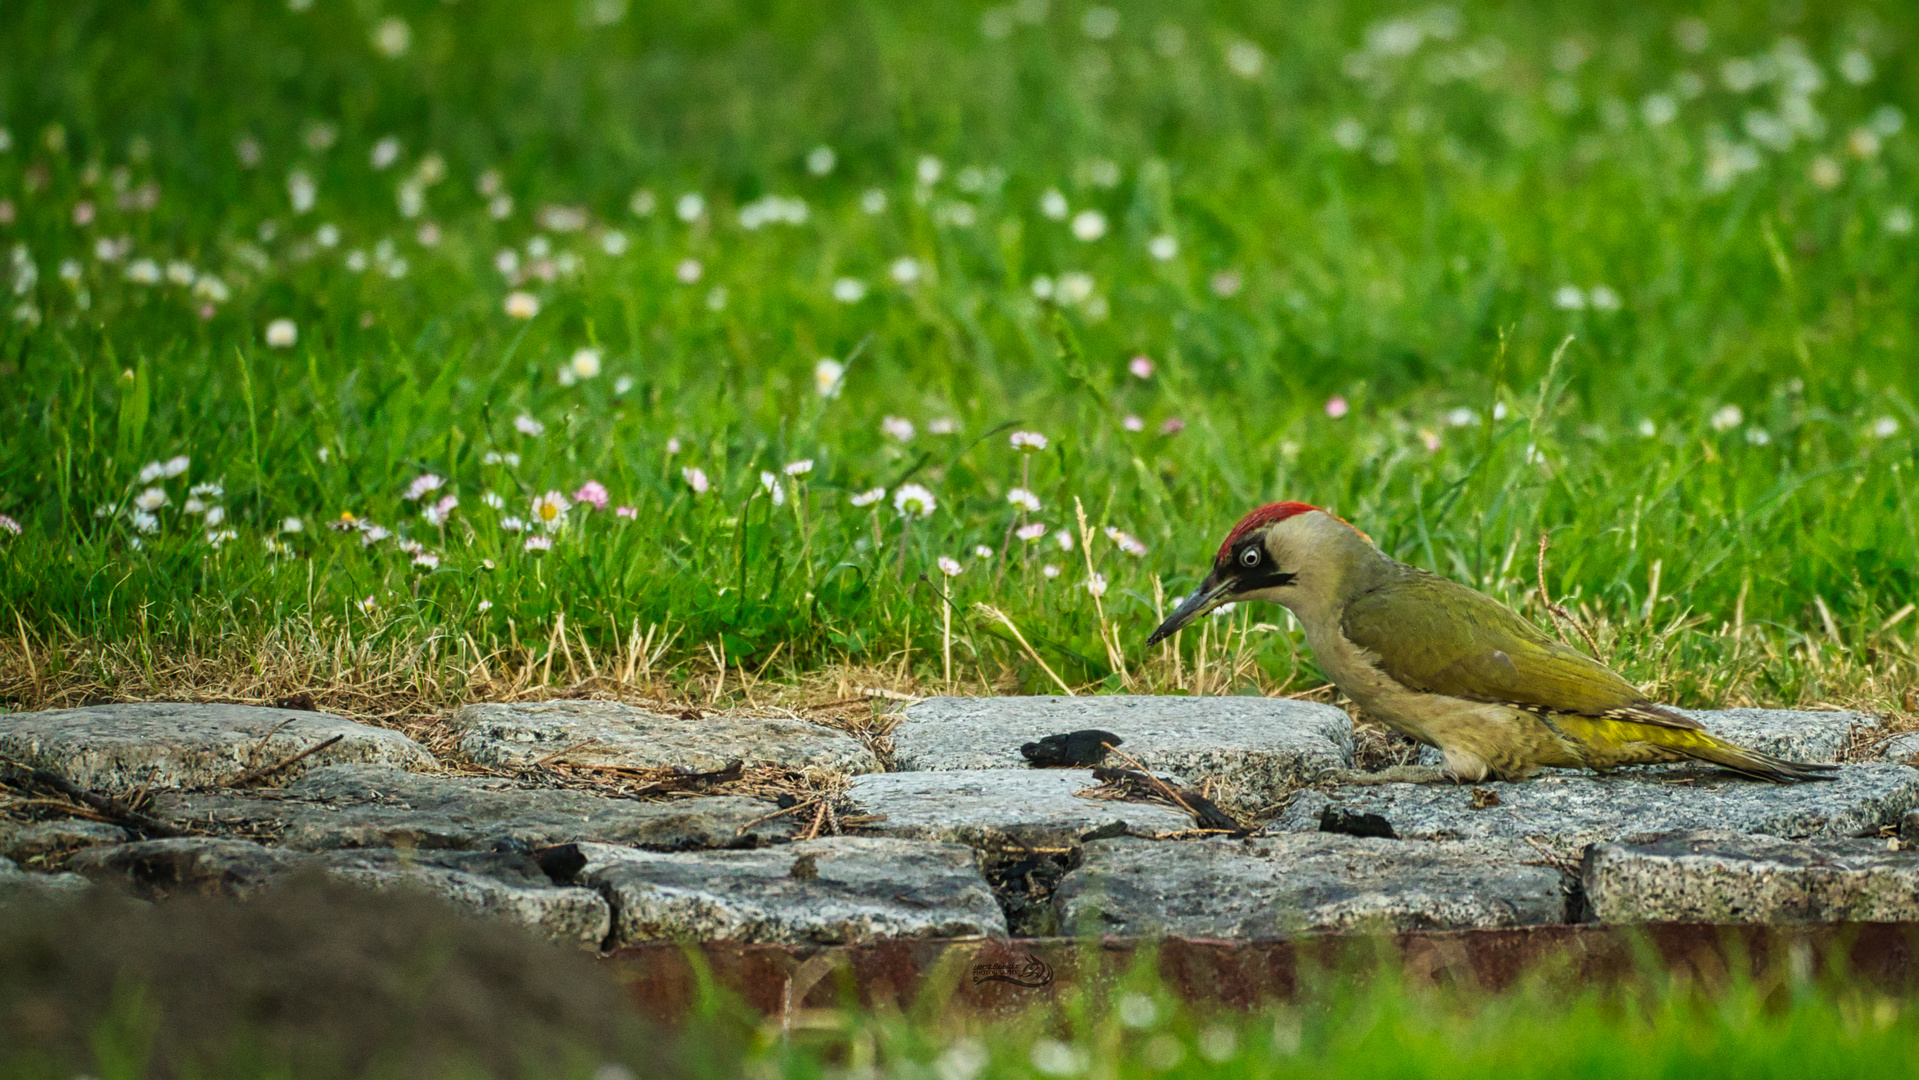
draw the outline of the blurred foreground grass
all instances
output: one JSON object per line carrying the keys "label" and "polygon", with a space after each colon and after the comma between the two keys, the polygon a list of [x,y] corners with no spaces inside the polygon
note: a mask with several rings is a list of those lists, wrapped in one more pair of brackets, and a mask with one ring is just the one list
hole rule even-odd
{"label": "blurred foreground grass", "polygon": [[691,697],[751,693],[761,678],[830,698],[862,688],[1053,691],[1037,656],[1075,688],[1303,692],[1321,683],[1281,611],[1238,611],[1152,654],[1140,646],[1163,600],[1191,588],[1222,531],[1257,502],[1294,497],[1336,509],[1400,557],[1498,593],[1538,615],[1536,542],[1552,533],[1546,580],[1629,676],[1677,703],[1844,703],[1911,712],[1919,532],[1913,472],[1915,344],[1914,9],[1888,2],[1681,5],[1085,4],[935,5],[307,0],[301,3],[20,4],[0,45],[0,235],[8,293],[0,324],[0,693],[17,707],[174,692],[270,697],[306,688],[357,712],[599,680]]}
{"label": "blurred foreground grass", "polygon": [[[746,1010],[725,989],[707,989],[687,1019],[667,1027],[643,1021],[627,1004],[619,964],[532,939],[521,927],[459,919],[427,896],[303,888],[235,902],[193,897],[137,908],[98,889],[76,909],[14,908],[0,935],[1,1078],[162,1077],[535,1077],[799,1080],[1220,1077],[1645,1078],[1883,1077],[1903,1074],[1919,1035],[1909,992],[1827,972],[1783,944],[1751,977],[1728,973],[1704,947],[1683,976],[1650,961],[1638,976],[1586,985],[1545,963],[1498,993],[1411,972],[1411,961],[1382,939],[1376,961],[1366,961],[1363,936],[1338,970],[1303,968],[1294,994],[1250,1011],[1182,1003],[1142,953],[1130,971],[1049,991],[1056,996],[997,1017],[979,1016],[931,991],[901,1008],[806,1008],[768,1017]],[[1089,943],[1088,970],[1098,969],[1099,945]]]}

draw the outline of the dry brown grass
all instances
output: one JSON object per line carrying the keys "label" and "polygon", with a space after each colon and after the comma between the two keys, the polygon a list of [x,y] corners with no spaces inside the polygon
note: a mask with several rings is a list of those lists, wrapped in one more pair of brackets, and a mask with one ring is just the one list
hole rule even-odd
{"label": "dry brown grass", "polygon": [[[719,651],[636,638],[621,649],[594,650],[557,625],[545,640],[484,652],[469,639],[323,633],[293,622],[162,649],[138,641],[48,640],[20,627],[0,638],[0,705],[22,711],[140,700],[217,701],[317,709],[406,732],[436,751],[447,747],[446,713],[468,702],[584,698],[616,700],[675,713],[691,709],[802,717],[844,729],[889,758],[887,734],[902,703],[933,694],[1009,695],[1039,675],[1024,653],[978,636],[984,618],[958,635],[952,684],[918,668],[938,657],[895,655],[878,664],[799,667],[775,655],[763,664],[725,662]],[[1716,626],[1687,613],[1656,627],[1580,607],[1576,616],[1608,662],[1637,680],[1652,698],[1688,705],[1853,709],[1879,716],[1886,731],[1919,729],[1919,658],[1913,650],[1913,624],[1814,635],[1730,619]],[[1285,680],[1272,679],[1258,659],[1285,625],[1254,620],[1245,610],[1188,630],[1194,641],[1183,655],[1166,644],[1133,659],[1119,689],[1137,693],[1256,693],[1338,701],[1337,693],[1302,664]],[[1096,684],[1072,688],[1081,694],[1107,691]],[[1044,680],[1026,692],[1056,691]],[[1530,596],[1518,605],[1529,610],[1540,602]]]}

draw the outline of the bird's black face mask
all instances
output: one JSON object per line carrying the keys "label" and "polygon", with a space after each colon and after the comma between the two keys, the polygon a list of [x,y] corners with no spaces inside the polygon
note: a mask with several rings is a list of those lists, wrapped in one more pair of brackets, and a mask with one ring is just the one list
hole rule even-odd
{"label": "bird's black face mask", "polygon": [[1147,646],[1159,643],[1202,615],[1238,596],[1290,584],[1295,578],[1294,574],[1277,569],[1265,547],[1263,534],[1243,539],[1221,558],[1198,588],[1178,605],[1173,612],[1147,639]]}

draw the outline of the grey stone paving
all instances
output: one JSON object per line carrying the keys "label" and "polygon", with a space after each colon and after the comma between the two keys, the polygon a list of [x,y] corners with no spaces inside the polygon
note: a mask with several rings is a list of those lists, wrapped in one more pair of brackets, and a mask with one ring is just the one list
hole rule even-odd
{"label": "grey stone paving", "polygon": [[1883,922],[1919,922],[1919,851],[1891,851],[1880,839],[1797,841],[1724,832],[1679,833],[1639,843],[1595,845],[1588,853],[1582,871],[1585,896],[1595,918],[1610,923],[1670,921],[1726,923]]}
{"label": "grey stone paving", "polygon": [[1307,931],[1445,929],[1518,926],[1564,922],[1567,911],[1567,879],[1522,845],[1505,842],[1442,843],[1374,839],[1328,834],[1281,834],[1247,840],[1154,841],[1125,838],[1087,844],[1082,865],[1066,876],[1055,898],[1063,933],[1247,939],[1269,939]]}
{"label": "grey stone paving", "polygon": [[507,919],[535,929],[556,940],[598,948],[611,928],[610,908],[599,892],[583,887],[555,885],[526,854],[376,849],[309,853],[269,847],[243,840],[186,837],[90,848],[75,855],[70,863],[74,871],[97,882],[118,886],[144,898],[161,899],[178,895],[252,896],[298,875],[316,873],[372,889],[416,889],[433,893],[464,914]]}
{"label": "grey stone paving", "polygon": [[589,861],[580,878],[601,889],[613,903],[615,939],[621,943],[674,939],[831,944],[890,938],[1006,935],[1006,921],[970,847],[893,838],[842,836],[749,851],[654,853],[604,845],[582,845]]}
{"label": "grey stone paving", "polygon": [[[178,894],[248,895],[309,872],[376,888],[426,889],[467,913],[506,918],[583,947],[677,938],[821,944],[901,937],[1007,934],[1009,904],[1022,931],[1253,938],[1307,931],[1521,926],[1593,915],[1608,921],[1689,920],[1780,922],[1919,919],[1919,852],[1889,851],[1878,833],[1897,823],[1907,843],[1919,844],[1919,768],[1919,732],[1888,740],[1877,763],[1844,765],[1833,782],[1777,786],[1695,766],[1623,770],[1611,776],[1555,771],[1523,783],[1309,787],[1352,765],[1353,737],[1346,713],[1328,705],[1256,698],[1032,697],[928,700],[910,706],[892,735],[900,772],[882,773],[872,751],[844,733],[805,721],[663,716],[615,703],[574,701],[468,707],[455,716],[462,754],[496,766],[524,766],[556,754],[576,763],[713,771],[733,761],[852,776],[841,811],[858,835],[792,842],[807,820],[757,798],[705,795],[649,802],[539,785],[537,771],[519,779],[415,772],[438,764],[404,735],[322,714],[226,705],[153,704],[0,715],[0,751],[111,795],[151,787],[145,814],[207,836],[144,841],[120,826],[83,820],[0,820],[0,903],[73,896],[104,881],[151,900]],[[1189,816],[1167,805],[1086,798],[1091,770],[1027,768],[1021,744],[1082,728],[1112,731],[1145,766],[1194,786],[1211,781],[1215,802],[1245,819],[1265,811],[1267,830],[1249,840],[1147,838],[1191,829]],[[1694,713],[1711,731],[1770,754],[1812,762],[1834,761],[1871,736],[1872,719],[1856,713],[1731,710]],[[219,782],[337,735],[344,740],[262,786],[222,789]],[[558,853],[534,850],[572,843],[588,863],[576,876]]]}
{"label": "grey stone paving", "polygon": [[463,754],[476,763],[495,766],[526,765],[556,754],[571,762],[638,768],[678,767],[697,772],[715,771],[736,760],[749,767],[766,766],[840,773],[876,772],[882,764],[866,746],[844,732],[803,720],[711,714],[695,718],[665,715],[610,701],[563,700],[543,702],[469,705],[456,713],[452,722]]}
{"label": "grey stone paving", "polygon": [[[1398,838],[1426,840],[1533,838],[1561,859],[1578,860],[1588,843],[1626,841],[1677,831],[1718,829],[1791,838],[1832,839],[1867,835],[1894,823],[1919,803],[1919,771],[1887,763],[1843,766],[1834,781],[1780,785],[1734,777],[1719,771],[1680,767],[1622,770],[1609,776],[1561,772],[1516,783],[1385,785],[1302,791],[1270,827],[1274,831],[1316,831],[1329,824],[1336,830],[1375,835],[1382,823]],[[1475,808],[1475,791],[1488,791],[1494,804]]]}
{"label": "grey stone paving", "polygon": [[105,705],[73,709],[0,715],[0,752],[35,767],[53,770],[76,784],[95,791],[119,794],[142,788],[189,788],[213,785],[260,766],[273,764],[339,735],[342,741],[287,768],[277,780],[328,764],[368,762],[413,769],[433,768],[436,763],[428,751],[403,734],[322,713],[240,705],[163,702]]}
{"label": "grey stone paving", "polygon": [[988,848],[1063,847],[1079,843],[1087,834],[1128,832],[1148,835],[1194,828],[1193,818],[1175,808],[1147,803],[1085,798],[1074,794],[1097,786],[1089,769],[994,769],[947,772],[915,772],[875,774],[854,778],[847,795],[866,813],[885,815],[885,820],[862,828],[866,832],[909,838],[947,841]]}
{"label": "grey stone paving", "polygon": [[81,819],[63,819],[26,823],[0,819],[0,856],[23,864],[58,857],[81,848],[102,844],[123,843],[131,838],[126,830],[114,825]]}
{"label": "grey stone paving", "polygon": [[1911,766],[1919,766],[1919,732],[1908,732],[1891,737],[1880,748],[1878,756],[1879,760]]}
{"label": "grey stone paving", "polygon": [[[1125,739],[1119,748],[1156,772],[1173,773],[1196,785],[1214,779],[1216,802],[1231,811],[1247,815],[1283,801],[1288,792],[1330,770],[1351,767],[1353,750],[1352,723],[1344,710],[1318,703],[1254,697],[1163,697],[1137,696],[933,698],[909,706],[892,734],[896,764],[902,772],[1021,768],[1020,745],[1048,735],[1089,728],[1107,730]],[[1115,757],[1106,764],[1124,764]]]}
{"label": "grey stone paving", "polygon": [[0,910],[13,903],[44,901],[58,901],[76,897],[90,887],[90,882],[82,876],[71,873],[33,873],[21,869],[11,859],[0,857]]}
{"label": "grey stone paving", "polygon": [[360,847],[489,848],[503,839],[535,846],[590,840],[662,848],[715,847],[758,842],[789,835],[796,829],[790,815],[753,825],[748,823],[778,808],[763,800],[717,795],[654,803],[601,796],[577,790],[530,788],[509,779],[420,775],[378,766],[337,766],[312,772],[283,791],[236,794],[168,794],[157,797],[151,812],[161,819],[261,836],[296,849]]}

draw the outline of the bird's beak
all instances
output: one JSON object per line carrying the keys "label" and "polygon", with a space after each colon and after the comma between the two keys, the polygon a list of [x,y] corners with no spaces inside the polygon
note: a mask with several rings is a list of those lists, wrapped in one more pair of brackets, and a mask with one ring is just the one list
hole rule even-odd
{"label": "bird's beak", "polygon": [[1224,602],[1235,581],[1232,577],[1222,575],[1215,569],[1194,592],[1180,602],[1174,611],[1148,638],[1146,644],[1151,646],[1169,637],[1191,622]]}

